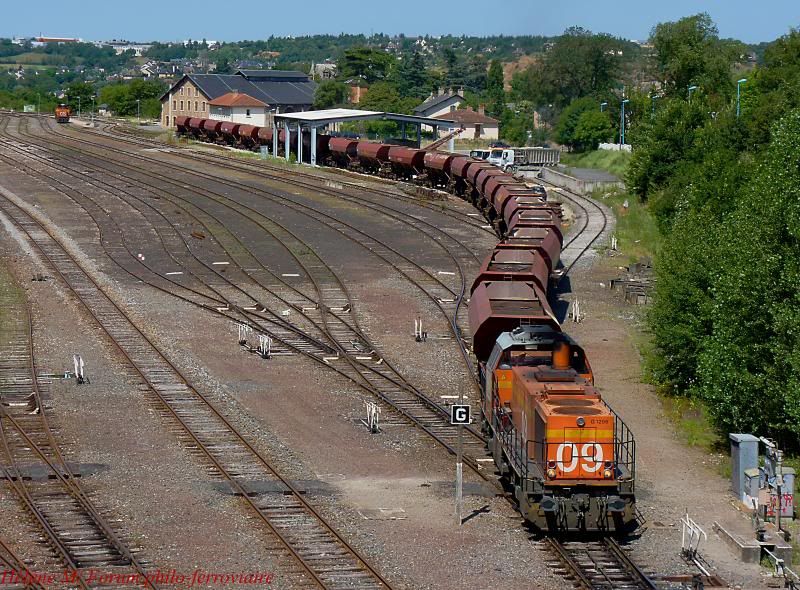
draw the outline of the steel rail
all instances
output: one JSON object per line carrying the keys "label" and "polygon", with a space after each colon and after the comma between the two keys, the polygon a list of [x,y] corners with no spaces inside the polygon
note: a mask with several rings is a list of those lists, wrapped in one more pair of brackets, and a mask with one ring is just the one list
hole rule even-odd
{"label": "steel rail", "polygon": [[[461,328],[458,324],[458,316],[465,302],[466,283],[462,266],[454,254],[438,242],[457,266],[461,280],[458,295],[448,288],[455,297],[455,308],[451,316],[444,308],[437,297],[429,294],[418,280],[412,278],[394,262],[371,249],[370,250],[398,271],[430,297],[433,302],[448,320],[449,328],[456,341],[468,372],[475,383],[477,373],[471,359]],[[346,192],[314,184],[294,182],[298,186],[302,186],[318,192],[335,196],[375,211],[399,222],[408,224],[406,213],[386,205],[368,204],[362,198],[354,197]],[[209,156],[209,158],[190,158],[182,154],[178,154],[188,159],[198,159],[216,162],[219,166],[234,170],[246,172],[274,180],[283,180],[285,178],[269,174],[261,167],[237,165],[230,158]],[[467,252],[479,265],[481,261],[467,245],[435,225],[419,217],[411,216],[417,223],[412,226],[419,231],[419,223],[454,241],[459,247],[458,252]],[[346,183],[351,187],[367,194],[376,193],[396,199],[398,195],[392,192],[366,188],[354,183]],[[394,254],[398,255],[424,272],[428,278],[444,286],[444,284],[420,266],[392,249]],[[309,174],[290,170],[286,175],[305,178],[316,178]],[[86,141],[63,132],[59,130],[57,134],[75,141]],[[345,234],[341,229],[333,228],[357,244],[363,246],[363,242]],[[333,223],[343,223],[349,230],[364,233],[350,225],[339,220]],[[117,138],[90,131],[90,133],[111,139]],[[413,199],[416,202],[434,210],[436,209]],[[201,156],[199,152],[193,151],[191,154]],[[387,214],[387,210],[393,211],[397,214]],[[424,232],[431,237],[436,244],[436,238]],[[130,143],[140,143],[128,139]],[[135,157],[142,157],[136,153]],[[149,144],[158,142],[145,142]],[[372,238],[377,243],[381,242]]]}
{"label": "steel rail", "polygon": [[542,182],[556,188],[560,189],[559,194],[575,205],[584,212],[584,223],[582,228],[572,236],[570,240],[563,245],[562,251],[570,245],[587,231],[589,231],[589,225],[590,215],[586,205],[593,207],[600,215],[603,221],[601,228],[580,251],[573,260],[563,271],[559,280],[567,276],[575,265],[601,237],[605,231],[608,225],[608,216],[602,208],[590,198],[584,197],[560,187],[550,182],[539,179]]}
{"label": "steel rail", "polygon": [[[43,226],[6,198],[1,197],[0,206],[14,221],[62,280],[69,290],[85,307],[117,349],[148,386],[151,392],[161,400],[163,406],[207,459],[226,480],[235,492],[249,504],[265,524],[297,560],[307,575],[321,588],[350,588],[336,582],[337,572],[346,571],[339,568],[320,572],[301,554],[296,541],[292,541],[277,523],[280,516],[270,516],[254,499],[239,477],[223,464],[218,451],[211,450],[200,438],[173,400],[168,399],[166,392],[177,387],[184,393],[200,399],[202,406],[250,456],[291,493],[292,497],[326,534],[331,537],[372,581],[365,588],[391,588],[390,584],[336,532],[290,481],[282,476],[232,425],[203,394],[191,386],[181,373],[136,326],[53,235]],[[163,367],[157,371],[143,365],[144,359],[133,359],[136,354],[147,356]],[[26,224],[37,228],[42,234],[38,240],[31,234]],[[132,352],[136,346],[146,347],[137,353]],[[105,321],[98,316],[108,314]]]}
{"label": "steel rail", "polygon": [[[81,132],[120,140],[139,145],[150,145],[171,150],[175,153],[188,152],[192,154],[190,158],[218,162],[224,161],[241,170],[259,171],[270,170],[289,176],[306,178],[312,181],[319,181],[319,176],[299,170],[294,170],[272,164],[268,161],[250,162],[246,163],[225,155],[225,152],[217,153],[201,152],[182,146],[171,145],[157,140],[126,133],[123,126],[117,125],[110,125],[112,129],[116,128],[118,133],[108,133],[96,130],[83,129]],[[407,201],[411,201],[424,208],[443,213],[442,208],[429,202],[429,199],[421,198],[373,187],[366,187],[356,182],[340,179],[336,181],[352,189],[385,196],[394,199],[400,198]],[[445,207],[445,214],[461,221],[465,221],[476,229],[495,235],[494,231],[467,214],[462,213],[456,209]],[[359,173],[344,169],[329,167],[330,171],[340,176],[354,176],[375,181],[391,182],[396,183],[402,181],[393,181],[372,175]],[[420,186],[414,184],[408,186]]]}
{"label": "steel rail", "polygon": [[[306,205],[298,204],[305,209],[313,211],[318,215],[324,216],[322,222],[359,246],[365,247],[363,240],[354,237],[347,232],[355,232],[388,250],[389,254],[400,257],[402,262],[412,265],[424,275],[423,279],[438,283],[456,298],[455,310],[452,315],[444,308],[436,295],[424,287],[419,279],[412,277],[395,262],[389,259],[386,253],[381,254],[373,248],[368,248],[372,253],[394,268],[427,295],[448,320],[450,330],[458,345],[468,372],[473,378],[476,373],[467,349],[461,329],[458,325],[458,314],[464,303],[466,288],[465,275],[462,264],[454,254],[427,231],[423,231],[437,246],[443,249],[458,269],[460,278],[459,293],[455,292],[424,268],[373,236],[368,235],[352,225]],[[416,230],[420,229],[420,224],[456,243],[459,252],[467,252],[479,265],[481,261],[466,244],[424,219],[412,216],[417,223],[411,224],[404,216],[408,214],[385,205],[371,205],[358,198],[344,192],[306,183],[294,183],[320,193],[327,194],[375,211],[399,223],[407,224]],[[274,180],[283,180],[283,178],[250,168],[232,165],[227,157],[222,159],[221,167],[239,171],[244,171]],[[74,141],[89,143],[84,140],[59,131],[57,134]],[[235,184],[235,188],[252,193],[252,188],[247,185]],[[140,154],[128,154],[134,157],[142,159],[161,165],[160,161],[142,157]],[[216,177],[214,180],[227,185],[232,184]],[[300,173],[294,175],[309,176]],[[270,193],[262,188],[262,192]],[[393,210],[394,214],[386,213]],[[396,196],[393,192],[388,194]]]}
{"label": "steel rail", "polygon": [[[419,397],[422,402],[441,415],[443,419],[449,419],[449,415],[446,409],[436,402],[435,402],[414,388],[411,392],[418,397]],[[419,281],[416,281],[411,277],[407,277],[413,285],[416,282],[417,286],[421,288],[434,302],[439,307],[443,314],[447,317],[447,313],[446,312],[436,298],[428,293],[424,288],[419,285]],[[137,154],[129,154],[127,156],[141,159],[161,166],[162,163],[156,160],[155,161],[149,158],[145,158]],[[237,207],[243,207],[248,213],[252,213],[263,217],[263,214],[254,210],[250,207],[236,203]],[[394,385],[402,387],[413,387],[408,382],[398,381],[394,378],[392,381]],[[158,175],[158,179],[166,183],[178,185],[175,181],[162,175]],[[465,357],[467,353],[462,338],[458,337],[457,341]],[[462,284],[460,296],[462,302],[465,291],[465,285],[463,271],[461,272],[462,280]],[[356,363],[359,369],[367,369],[374,372],[374,370],[368,366],[364,365],[364,363]],[[367,343],[371,345],[368,340],[359,329],[356,335],[362,337]],[[86,140],[82,140],[77,138],[68,137],[73,141],[87,143]],[[387,361],[387,364],[398,377],[400,377],[398,372]],[[314,275],[304,266],[307,275],[313,279]],[[359,242],[351,236],[347,236],[348,238],[362,246],[363,246],[363,243]],[[396,267],[396,263],[394,264],[383,255],[383,259],[389,263]],[[458,334],[458,328],[451,324],[451,329]],[[421,268],[409,259],[405,258],[405,259],[409,264],[413,264],[419,268]],[[228,196],[220,195],[216,195],[217,197],[229,200]],[[355,231],[359,231],[351,225],[343,224]],[[381,372],[378,376],[385,379],[387,376]],[[333,219],[333,223],[343,223],[338,220]],[[421,270],[429,276],[433,276],[423,269]],[[162,192],[164,191],[163,184],[159,187]],[[371,237],[369,238],[377,243],[379,241]],[[236,188],[243,188],[238,185],[232,185]],[[215,218],[216,222],[222,223],[221,220]],[[341,229],[334,228],[332,228],[342,233]],[[465,362],[469,362],[469,358],[465,358]],[[470,370],[471,377],[475,373]],[[151,176],[158,173],[150,172]],[[283,227],[284,231],[288,231],[288,228]],[[135,170],[141,173],[141,169],[137,169]],[[460,301],[456,306],[460,308]],[[470,365],[467,365],[468,369],[472,369]],[[440,283],[435,277],[431,277],[435,280]],[[295,236],[293,234],[294,239],[300,239]],[[270,231],[262,226],[261,226],[266,231]],[[254,192],[251,188],[248,192]],[[224,183],[228,185],[233,183]],[[320,261],[321,265],[325,263]],[[372,346],[370,347],[374,349],[376,347]],[[331,269],[330,273],[334,273]],[[245,247],[242,243],[243,249]],[[209,190],[204,192],[210,192]],[[326,214],[320,214],[324,216]]]}
{"label": "steel rail", "polygon": [[582,590],[613,590],[623,588],[630,590],[658,590],[657,584],[643,572],[614,538],[605,537],[598,541],[579,542],[575,541],[564,542],[554,537],[545,537],[544,546],[568,569],[568,574]]}
{"label": "steel rail", "polygon": [[[44,443],[49,447],[52,457],[32,438],[32,434],[13,416],[11,410],[0,407],[0,441],[10,463],[2,470],[8,482],[28,511],[39,524],[52,545],[67,566],[78,573],[82,569],[80,556],[75,555],[66,538],[61,535],[52,520],[57,517],[48,515],[40,505],[41,498],[37,499],[25,483],[11,442],[2,421],[7,420],[24,441],[26,451],[32,451],[52,472],[59,487],[56,491],[65,494],[77,503],[77,507],[101,536],[95,542],[99,548],[103,542],[129,564],[148,588],[156,588],[147,578],[144,566],[111,527],[71,474],[71,470],[49,425],[41,394],[33,346],[33,324],[30,312],[22,305],[5,305],[6,310],[16,307],[19,313],[25,317],[25,334],[18,334],[18,339],[25,341],[25,368],[19,366],[17,370],[29,373],[33,400],[38,411],[35,415],[40,434],[45,437]],[[83,588],[90,588],[84,579],[80,577],[76,582]],[[54,490],[44,492],[47,501],[52,502]],[[85,549],[86,540],[80,546]]]}
{"label": "steel rail", "polygon": [[11,548],[6,542],[0,539],[0,563],[6,568],[24,577],[28,581],[22,586],[27,590],[46,590],[44,586],[38,581],[37,577],[27,566],[24,562]]}
{"label": "steel rail", "polygon": [[[426,423],[426,419],[421,418],[413,413],[405,406],[399,406],[397,400],[376,389],[369,381],[365,384],[357,380],[354,383],[372,393],[391,406],[407,419],[418,427],[444,447],[450,454],[457,454],[453,443],[449,442],[442,435],[432,430],[432,426]],[[492,483],[496,483],[492,477],[484,472],[475,458],[468,457],[465,461],[471,469],[483,479]],[[484,439],[470,428],[469,431],[476,440],[477,448],[483,449]],[[353,381],[353,375],[336,368],[328,366],[348,378]],[[246,311],[246,315],[254,319],[256,315]],[[446,417],[446,411],[442,408],[439,413]],[[311,356],[317,361],[321,362],[318,356]],[[295,349],[299,353],[307,354],[307,352]],[[217,310],[206,307],[206,309],[213,312]],[[255,326],[255,328],[263,331],[263,327]],[[131,272],[120,265],[127,273]],[[382,373],[380,378],[386,378]],[[114,256],[109,256],[114,260]]]}

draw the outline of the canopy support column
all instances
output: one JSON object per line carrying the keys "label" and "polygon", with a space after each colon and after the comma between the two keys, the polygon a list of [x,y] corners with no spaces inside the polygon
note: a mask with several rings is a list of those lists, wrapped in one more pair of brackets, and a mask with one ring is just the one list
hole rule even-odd
{"label": "canopy support column", "polygon": [[284,144],[285,152],[285,158],[288,163],[290,156],[290,126],[288,120],[284,122],[285,134],[285,140]]}
{"label": "canopy support column", "polygon": [[298,122],[297,127],[298,136],[297,139],[297,162],[301,164],[303,160],[302,147],[302,127],[300,122]]}

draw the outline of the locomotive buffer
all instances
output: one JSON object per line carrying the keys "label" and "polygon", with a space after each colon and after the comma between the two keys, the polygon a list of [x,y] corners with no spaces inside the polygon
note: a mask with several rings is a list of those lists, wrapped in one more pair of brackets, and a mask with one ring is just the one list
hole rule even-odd
{"label": "locomotive buffer", "polygon": [[462,526],[463,494],[463,429],[464,425],[469,425],[471,420],[470,411],[470,406],[463,403],[463,392],[459,397],[459,403],[451,405],[451,424],[457,426],[457,451],[456,474],[456,515],[459,526]]}

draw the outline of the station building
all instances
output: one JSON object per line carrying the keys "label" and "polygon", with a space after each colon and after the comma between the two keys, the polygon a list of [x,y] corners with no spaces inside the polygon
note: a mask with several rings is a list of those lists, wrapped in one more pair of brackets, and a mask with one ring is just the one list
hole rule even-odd
{"label": "station building", "polygon": [[418,116],[431,117],[438,117],[446,115],[458,109],[465,100],[461,90],[457,92],[451,89],[440,88],[438,93],[431,93],[429,97],[414,109],[414,114]]}
{"label": "station building", "polygon": [[[177,116],[204,118],[211,118],[211,102],[229,94],[243,94],[264,104],[268,114],[264,124],[268,124],[271,119],[268,115],[285,113],[304,112],[312,108],[316,84],[305,73],[294,71],[268,70],[240,70],[231,75],[211,74],[186,74],[171,87],[161,98],[161,125],[169,128]],[[233,108],[233,105],[216,105],[222,107]]]}
{"label": "station building", "polygon": [[260,100],[241,92],[234,91],[209,101],[209,119],[228,121],[235,123],[266,127],[273,127],[273,121],[269,106]]}
{"label": "station building", "polygon": [[483,106],[476,111],[469,107],[465,109],[458,109],[434,116],[435,119],[445,119],[455,121],[464,131],[461,136],[462,139],[468,139],[495,140],[499,138],[499,121],[485,114]]}

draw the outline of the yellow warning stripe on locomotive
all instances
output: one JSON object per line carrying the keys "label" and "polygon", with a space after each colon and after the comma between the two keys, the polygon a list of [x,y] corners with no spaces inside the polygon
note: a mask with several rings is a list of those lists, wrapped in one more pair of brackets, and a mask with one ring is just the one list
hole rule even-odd
{"label": "yellow warning stripe on locomotive", "polygon": [[557,429],[547,429],[546,436],[548,441],[555,439],[559,440],[564,439],[574,442],[578,442],[602,440],[613,440],[614,431],[612,430],[576,429],[578,428]]}

